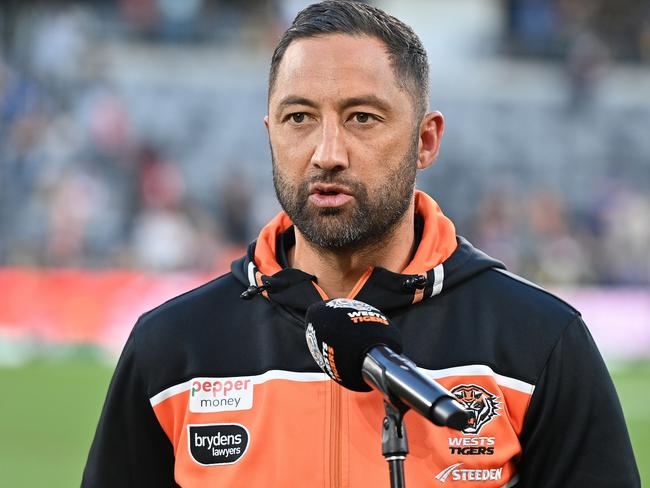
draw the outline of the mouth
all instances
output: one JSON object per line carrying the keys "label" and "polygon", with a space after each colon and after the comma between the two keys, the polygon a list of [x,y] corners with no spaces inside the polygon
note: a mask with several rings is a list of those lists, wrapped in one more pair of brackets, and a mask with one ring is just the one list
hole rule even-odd
{"label": "mouth", "polygon": [[328,196],[332,196],[340,194],[348,195],[352,195],[351,191],[342,185],[318,183],[311,186],[310,190],[310,194],[323,195]]}
{"label": "mouth", "polygon": [[310,190],[309,201],[318,207],[339,207],[347,203],[354,198],[351,191],[347,188],[341,185],[333,184],[325,184],[319,183],[311,186]]}

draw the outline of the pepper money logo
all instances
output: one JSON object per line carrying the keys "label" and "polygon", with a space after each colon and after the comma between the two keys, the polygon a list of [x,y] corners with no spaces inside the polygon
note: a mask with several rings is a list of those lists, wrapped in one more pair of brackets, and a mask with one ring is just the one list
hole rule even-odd
{"label": "pepper money logo", "polygon": [[248,430],[240,424],[213,424],[209,425],[188,425],[188,445],[191,458],[200,465],[209,466],[232,464],[240,460],[248,449],[250,438]]}
{"label": "pepper money logo", "polygon": [[499,415],[498,411],[501,404],[497,399],[498,397],[480,386],[473,384],[463,384],[457,386],[450,390],[456,398],[471,415],[468,425],[462,432],[466,434],[477,435],[483,427],[495,417]]}
{"label": "pepper money logo", "polygon": [[252,408],[253,402],[253,393],[254,387],[253,382],[250,378],[244,377],[235,377],[231,378],[195,378],[191,380],[189,396],[189,411],[199,413],[241,410],[246,410]]}

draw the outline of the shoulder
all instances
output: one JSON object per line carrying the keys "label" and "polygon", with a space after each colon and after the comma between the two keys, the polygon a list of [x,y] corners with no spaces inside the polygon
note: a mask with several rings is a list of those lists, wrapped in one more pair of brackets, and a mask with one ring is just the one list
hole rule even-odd
{"label": "shoulder", "polygon": [[212,280],[194,289],[190,290],[167,301],[142,315],[135,326],[134,333],[139,337],[159,334],[162,330],[190,324],[203,322],[212,317],[215,311],[220,310],[224,312],[237,306],[243,287],[231,274],[227,273]]}
{"label": "shoulder", "polygon": [[485,281],[484,285],[489,291],[489,297],[500,305],[506,305],[516,313],[532,314],[543,320],[548,320],[568,323],[580,315],[579,311],[558,296],[540,286],[504,269],[489,269],[481,278]]}
{"label": "shoulder", "polygon": [[580,314],[575,308],[557,296],[541,287],[515,274],[499,269],[490,269],[476,277],[476,291],[482,296],[474,298],[482,311],[478,314],[479,326],[483,330],[480,334],[486,341],[498,339],[499,347],[493,352],[494,363],[509,374],[536,384],[547,362],[568,330],[585,328]]}
{"label": "shoulder", "polygon": [[187,351],[211,343],[221,335],[227,333],[227,325],[241,317],[250,305],[239,297],[244,287],[230,272],[201,286],[173,298],[142,315],[136,323],[132,335],[140,356],[145,363],[159,363],[172,358],[182,358]]}
{"label": "shoulder", "polygon": [[528,329],[543,328],[548,335],[554,331],[558,333],[580,314],[575,308],[557,296],[541,287],[519,276],[502,269],[488,268],[445,290],[431,302],[431,306],[436,307],[436,302],[451,314],[456,315],[459,310],[466,310],[472,317],[473,321],[483,324],[481,327],[491,329],[497,327],[504,332],[507,328]]}
{"label": "shoulder", "polygon": [[206,358],[212,358],[232,329],[231,325],[243,316],[250,304],[239,298],[244,286],[229,273],[171,299],[141,316],[134,327],[131,336],[131,348],[137,368],[141,373],[148,393],[152,395],[170,386],[184,381],[206,365]]}
{"label": "shoulder", "polygon": [[501,374],[535,384],[551,354],[568,329],[584,327],[579,312],[565,301],[536,285],[506,271],[489,268],[445,291],[425,305],[418,315],[422,324],[426,319],[426,314],[436,319],[432,322],[442,325],[439,330],[441,343],[456,344],[448,358],[449,362],[461,364],[485,364]]}

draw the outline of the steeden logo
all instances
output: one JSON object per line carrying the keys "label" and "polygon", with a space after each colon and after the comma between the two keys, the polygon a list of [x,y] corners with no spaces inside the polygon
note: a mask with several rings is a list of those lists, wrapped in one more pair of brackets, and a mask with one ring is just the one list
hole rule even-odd
{"label": "steeden logo", "polygon": [[460,462],[449,466],[436,475],[435,477],[440,483],[444,483],[451,477],[451,481],[487,481],[500,480],[502,476],[503,468],[475,469],[463,469],[459,468],[465,463]]}
{"label": "steeden logo", "polygon": [[247,377],[234,377],[232,378],[194,378],[191,382],[189,404],[189,411],[197,413],[218,412],[222,411],[245,410],[252,408],[253,402],[253,394],[254,386],[252,380]]}

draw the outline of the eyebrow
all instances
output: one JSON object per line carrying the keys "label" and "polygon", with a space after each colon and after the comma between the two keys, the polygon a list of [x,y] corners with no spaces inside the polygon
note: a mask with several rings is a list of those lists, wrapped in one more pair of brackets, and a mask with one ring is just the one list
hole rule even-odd
{"label": "eyebrow", "polygon": [[382,111],[386,112],[390,112],[391,110],[389,103],[383,99],[375,95],[370,94],[362,96],[348,98],[342,101],[340,105],[340,109],[345,109],[356,106],[360,106],[364,105],[376,107]]}
{"label": "eyebrow", "polygon": [[[343,110],[351,107],[364,105],[373,106],[385,112],[390,112],[391,110],[389,103],[383,99],[375,95],[370,94],[354,97],[346,98],[339,103],[339,108]],[[288,95],[279,102],[279,108],[282,109],[291,105],[302,105],[314,108],[318,108],[318,104],[312,100],[300,96]]]}
{"label": "eyebrow", "polygon": [[298,96],[288,95],[281,100],[278,105],[280,109],[284,108],[291,105],[303,105],[308,106],[313,108],[317,108],[319,106],[315,102],[306,98]]}

